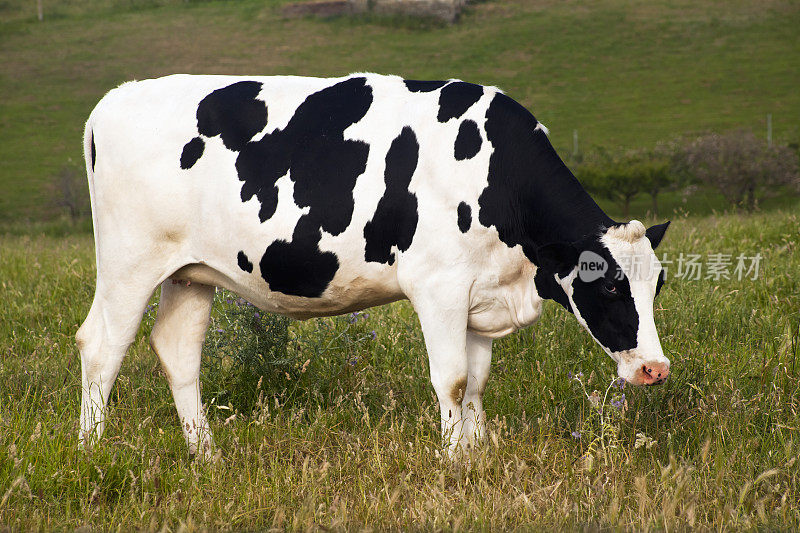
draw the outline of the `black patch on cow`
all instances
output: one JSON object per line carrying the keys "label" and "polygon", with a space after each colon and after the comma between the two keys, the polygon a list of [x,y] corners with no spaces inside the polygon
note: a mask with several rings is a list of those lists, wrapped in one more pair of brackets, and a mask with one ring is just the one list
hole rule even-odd
{"label": "black patch on cow", "polygon": [[477,123],[471,120],[466,120],[461,123],[454,145],[454,157],[458,160],[472,159],[480,150],[482,141]]}
{"label": "black patch on cow", "polygon": [[[588,283],[576,277],[572,284],[573,290],[572,299],[591,333],[601,344],[612,352],[616,352],[633,349],[637,346],[639,320],[629,282],[607,248],[597,241],[583,249],[588,249],[602,256],[609,265],[605,276]],[[613,296],[608,291],[609,287],[615,288]]]}
{"label": "black patch on cow", "polygon": [[[365,170],[370,145],[361,141],[344,139],[344,130],[364,118],[372,103],[372,90],[363,76],[345,80],[308,96],[283,130],[275,130],[256,140],[252,138],[267,125],[267,105],[257,99],[263,84],[253,81],[242,81],[212,92],[200,102],[197,112],[198,132],[205,137],[220,136],[227,149],[239,152],[236,162],[238,177],[242,183],[241,198],[245,202],[256,196],[260,203],[259,218],[263,223],[276,212],[278,200],[277,180],[288,173],[294,184],[294,199],[297,206],[310,209],[296,224],[291,242],[280,240],[269,245],[260,261],[261,273],[271,290],[291,295],[310,297],[320,297],[338,270],[338,260],[333,253],[319,251],[322,230],[337,236],[349,226],[354,208],[353,191],[356,180]],[[202,138],[197,137],[186,144],[180,160],[190,168],[203,154]],[[252,264],[241,252],[237,260],[242,268]]]}
{"label": "black patch on cow", "polygon": [[313,298],[321,296],[338,270],[339,262],[335,253],[319,251],[318,245],[321,235],[319,227],[303,216],[296,227],[292,237],[292,241],[278,240],[269,245],[259,263],[262,277],[269,283],[270,290],[290,295]]}
{"label": "black patch on cow", "polygon": [[95,169],[96,159],[96,148],[93,133],[92,131],[91,135],[90,144],[91,162],[91,166],[93,173]]}
{"label": "black patch on cow", "polygon": [[354,206],[353,191],[357,178],[365,171],[370,145],[361,141],[344,139],[344,131],[365,116],[373,100],[372,89],[363,77],[348,79],[308,96],[283,130],[276,130],[243,145],[236,162],[237,175],[242,182],[241,199],[248,202],[255,195],[260,202],[259,219],[264,222],[274,215],[278,201],[277,180],[288,173],[294,184],[294,201],[300,208],[309,207],[309,212],[301,217],[295,228],[291,242],[276,241],[267,248],[260,262],[261,273],[271,290],[291,295],[310,297],[320,297],[338,270],[339,261],[333,253],[320,251],[318,246],[322,230],[337,236],[350,225]]}
{"label": "black patch on cow", "polygon": [[239,178],[243,183],[241,193],[242,200],[246,201],[256,195],[262,206],[258,216],[264,222],[276,212],[278,191],[275,182],[291,170],[290,177],[295,182],[294,197],[298,206],[311,208],[308,215],[320,223],[326,231],[337,235],[348,226],[354,206],[352,192],[357,177],[365,171],[369,145],[361,141],[344,139],[344,130],[361,120],[369,109],[372,102],[372,90],[363,77],[349,79],[310,95],[297,109],[285,129],[266,134],[260,140],[248,143],[241,151],[236,163]]}
{"label": "black patch on cow", "polygon": [[[628,350],[637,347],[639,318],[631,292],[628,279],[604,244],[600,240],[602,233],[589,235],[574,243],[557,245],[570,248],[573,252],[570,260],[566,258],[571,254],[563,254],[564,262],[556,269],[552,264],[556,251],[550,246],[540,247],[540,253],[548,248],[549,257],[545,254],[540,258],[541,266],[537,270],[534,280],[537,292],[542,298],[555,300],[568,311],[573,312],[577,309],[591,333],[598,342],[612,352]],[[564,278],[574,271],[580,254],[585,251],[590,251],[601,256],[608,266],[604,276],[590,282],[583,281],[579,273],[572,282],[572,297],[574,309],[563,289],[556,279],[554,271],[560,269],[559,277]]]}
{"label": "black patch on cow", "polygon": [[485,129],[486,136],[493,149],[490,159],[486,186],[479,198],[479,222],[486,227],[495,226],[502,242],[511,248],[520,244],[528,259],[537,264],[536,248],[545,244],[557,242],[572,243],[614,224],[586,192],[555,152],[543,131],[535,129],[538,123],[534,116],[522,106],[504,94],[499,93],[494,96],[486,114]]}
{"label": "black patch on cow", "polygon": [[439,109],[437,117],[438,121],[443,123],[453,118],[459,118],[474,104],[482,97],[484,89],[483,86],[464,82],[452,82],[447,85],[441,90],[439,98]]}
{"label": "black patch on cow", "polygon": [[245,272],[252,273],[253,269],[253,264],[248,258],[244,251],[239,251],[237,257],[238,266]]}
{"label": "black patch on cow", "polygon": [[537,292],[541,298],[554,300],[571,313],[573,312],[567,296],[563,289],[555,280],[554,274],[543,269],[539,268],[534,276],[534,280]]}
{"label": "black patch on cow", "polygon": [[256,99],[262,89],[262,84],[255,81],[242,81],[214,91],[208,95],[200,102],[197,112],[197,121],[199,133],[207,137],[220,136],[226,148],[233,151],[240,151],[248,141],[265,128],[267,121],[267,108],[265,102]]}
{"label": "black patch on cow", "polygon": [[646,236],[651,243],[651,247],[655,250],[658,246],[663,238],[666,231],[670,225],[670,221],[659,225],[655,225],[651,227],[646,230]]}
{"label": "black patch on cow", "polygon": [[385,193],[379,202],[372,220],[367,223],[364,229],[364,235],[366,240],[365,261],[393,264],[395,259],[394,254],[391,249],[395,244],[401,252],[410,247],[414,236],[418,220],[416,196],[407,190],[417,165],[419,154],[419,146],[416,136],[411,128],[406,126],[393,141],[387,153],[384,179],[386,186]]}
{"label": "black patch on cow", "polygon": [[665,282],[665,271],[661,270],[658,277],[657,282],[655,293],[655,296],[658,296]]}
{"label": "black patch on cow", "polygon": [[460,202],[457,208],[457,214],[458,226],[461,232],[466,233],[469,229],[471,225],[472,218],[471,211],[471,207],[464,202]]}
{"label": "black patch on cow", "polygon": [[180,159],[180,165],[182,169],[189,169],[196,163],[203,154],[204,150],[204,141],[199,137],[195,137],[184,146]]}
{"label": "black patch on cow", "polygon": [[414,92],[431,92],[436,90],[444,86],[449,81],[405,80],[404,79],[404,83],[409,91]]}

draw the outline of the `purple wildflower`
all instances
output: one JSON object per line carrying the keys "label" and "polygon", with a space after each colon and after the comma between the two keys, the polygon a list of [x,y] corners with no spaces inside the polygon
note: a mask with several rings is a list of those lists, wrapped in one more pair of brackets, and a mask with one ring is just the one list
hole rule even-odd
{"label": "purple wildflower", "polygon": [[616,380],[615,384],[619,390],[623,390],[625,386],[626,382],[627,381],[623,378],[621,377]]}
{"label": "purple wildflower", "polygon": [[567,374],[568,380],[571,380],[572,379],[572,375],[571,371],[568,371]]}
{"label": "purple wildflower", "polygon": [[625,394],[621,394],[619,398],[616,399],[611,401],[611,405],[616,408],[620,410],[623,406],[625,401]]}
{"label": "purple wildflower", "polygon": [[377,336],[377,335],[376,331],[373,330],[370,335],[372,340],[375,340]]}
{"label": "purple wildflower", "polygon": [[222,329],[216,329],[216,332],[218,333],[222,333],[225,331]]}
{"label": "purple wildflower", "polygon": [[260,314],[257,310],[254,314],[254,316],[256,319],[260,319]]}
{"label": "purple wildflower", "polygon": [[580,440],[581,436],[580,432],[576,430],[576,431],[571,432],[571,435],[574,439],[579,440]]}
{"label": "purple wildflower", "polygon": [[359,314],[358,312],[354,312],[348,317],[348,321],[350,324],[354,324],[358,319]]}
{"label": "purple wildflower", "polygon": [[366,320],[370,317],[369,313],[363,313],[362,316],[363,319]]}

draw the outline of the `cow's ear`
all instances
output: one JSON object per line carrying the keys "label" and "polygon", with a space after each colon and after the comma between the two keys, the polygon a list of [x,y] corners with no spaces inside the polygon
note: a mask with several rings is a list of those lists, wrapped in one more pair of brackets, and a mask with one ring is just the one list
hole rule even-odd
{"label": "cow's ear", "polygon": [[538,266],[547,271],[559,274],[559,276],[564,277],[577,265],[578,257],[578,250],[572,243],[552,243],[539,247],[537,250]]}
{"label": "cow's ear", "polygon": [[646,230],[646,237],[650,240],[652,248],[655,250],[660,243],[669,225],[670,225],[670,221],[665,222],[667,223],[652,226]]}

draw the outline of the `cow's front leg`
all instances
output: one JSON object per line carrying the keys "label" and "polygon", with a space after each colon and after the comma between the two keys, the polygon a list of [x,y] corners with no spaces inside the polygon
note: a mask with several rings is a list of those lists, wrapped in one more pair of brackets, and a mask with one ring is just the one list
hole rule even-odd
{"label": "cow's front leg", "polygon": [[422,299],[416,299],[413,303],[419,317],[429,358],[431,381],[436,393],[440,408],[442,433],[449,456],[454,457],[464,450],[467,442],[463,430],[462,405],[468,387],[468,363],[466,346],[467,301],[446,304],[436,298],[427,297]]}
{"label": "cow's front leg", "polygon": [[485,437],[486,431],[485,427],[486,415],[482,403],[486,385],[490,374],[492,339],[480,336],[467,331],[466,340],[466,348],[468,364],[468,375],[466,391],[462,403],[463,429],[464,439],[469,447],[474,447]]}

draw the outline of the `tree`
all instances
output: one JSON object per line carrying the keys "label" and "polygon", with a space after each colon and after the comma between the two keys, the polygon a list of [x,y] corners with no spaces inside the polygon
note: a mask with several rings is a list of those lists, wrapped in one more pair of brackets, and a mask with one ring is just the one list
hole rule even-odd
{"label": "tree", "polygon": [[651,196],[653,214],[656,218],[659,214],[658,203],[658,195],[662,192],[676,187],[679,183],[679,176],[675,171],[673,163],[674,155],[674,145],[662,143],[652,150],[639,152],[632,165],[631,172],[640,177],[642,184],[642,189]]}
{"label": "tree", "polygon": [[668,185],[670,174],[668,160],[652,160],[650,152],[641,151],[613,152],[601,149],[591,157],[587,157],[585,161],[578,169],[580,180],[589,191],[613,201],[619,202],[624,218],[629,218],[630,202],[641,192],[646,192],[653,197],[654,204],[657,208],[656,197]]}
{"label": "tree", "polygon": [[798,155],[788,147],[776,145],[770,146],[763,140],[758,138],[749,130],[739,130],[723,134],[715,133],[703,136],[687,144],[684,148],[682,156],[682,166],[700,182],[719,190],[728,201],[737,206],[742,206],[751,211],[756,207],[758,196],[774,191],[777,187],[788,186],[797,191],[800,187],[800,177],[798,177]]}

